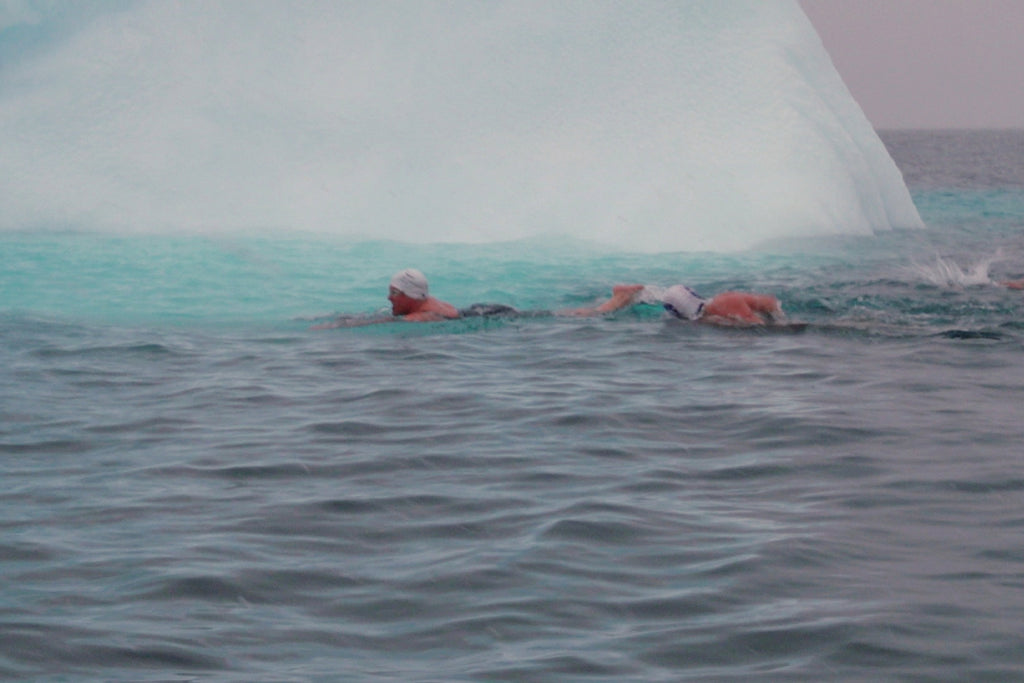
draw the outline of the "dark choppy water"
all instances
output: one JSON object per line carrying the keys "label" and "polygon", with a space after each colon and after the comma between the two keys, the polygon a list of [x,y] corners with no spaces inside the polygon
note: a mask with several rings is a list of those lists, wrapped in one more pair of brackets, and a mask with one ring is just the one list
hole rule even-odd
{"label": "dark choppy water", "polygon": [[[1024,296],[991,283],[1024,274],[1024,133],[896,133],[883,136],[907,178],[929,230],[795,245],[750,255],[608,255],[567,246],[424,247],[416,264],[401,245],[242,238],[217,239],[21,233],[0,238],[0,676],[38,680],[652,681],[705,680],[1011,680],[1024,672],[1024,478],[1021,474]],[[333,310],[373,311],[392,270],[407,264],[427,270],[435,292],[459,305],[495,299],[527,308],[553,308],[593,300],[618,279],[672,284],[680,276],[708,293],[735,286],[776,292],[793,318],[811,323],[803,334],[719,330],[663,321],[653,309],[593,320],[533,318],[311,332],[302,317]]]}

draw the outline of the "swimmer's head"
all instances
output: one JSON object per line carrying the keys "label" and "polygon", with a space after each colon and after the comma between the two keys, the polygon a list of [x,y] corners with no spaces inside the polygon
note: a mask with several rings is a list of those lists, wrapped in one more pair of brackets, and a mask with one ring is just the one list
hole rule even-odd
{"label": "swimmer's head", "polygon": [[412,269],[405,269],[395,274],[390,281],[390,288],[398,291],[413,299],[420,300],[428,299],[428,286],[426,278],[420,270]]}
{"label": "swimmer's head", "polygon": [[664,309],[676,317],[688,320],[696,320],[702,315],[706,301],[690,288],[683,285],[675,285],[666,289],[662,297]]}

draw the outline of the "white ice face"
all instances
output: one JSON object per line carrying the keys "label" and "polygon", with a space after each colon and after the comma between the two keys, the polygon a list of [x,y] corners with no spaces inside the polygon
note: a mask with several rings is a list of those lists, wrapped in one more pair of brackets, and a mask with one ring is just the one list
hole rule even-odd
{"label": "white ice face", "polygon": [[643,4],[628,0],[530,0],[443,2],[164,2],[115,2],[86,12],[75,4],[16,3],[0,17],[4,34],[0,83],[0,203],[0,230],[75,225],[103,229],[198,231],[280,228],[425,242],[506,240],[541,234],[567,235],[640,251],[739,250],[771,238],[808,234],[857,233],[922,224],[899,172],[835,69],[796,0],[703,0]]}

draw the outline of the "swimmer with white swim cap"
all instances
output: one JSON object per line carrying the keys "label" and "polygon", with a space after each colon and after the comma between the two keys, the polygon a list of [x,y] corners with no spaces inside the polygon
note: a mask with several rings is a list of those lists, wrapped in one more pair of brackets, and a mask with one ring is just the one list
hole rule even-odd
{"label": "swimmer with white swim cap", "polygon": [[662,302],[664,309],[676,317],[687,320],[697,320],[701,318],[708,302],[690,288],[684,285],[675,285],[666,289],[662,296]]}
{"label": "swimmer with white swim cap", "polygon": [[429,296],[427,280],[423,273],[415,269],[405,269],[395,274],[390,281],[388,299],[391,303],[393,315],[402,317],[405,321],[418,322],[426,322],[457,318],[459,314],[456,308],[450,304]]}
{"label": "swimmer with white swim cap", "polygon": [[436,322],[460,317],[457,309],[450,304],[429,295],[427,280],[423,273],[415,269],[405,269],[395,274],[390,280],[388,296],[392,309],[392,317],[365,317],[341,316],[330,322],[314,326],[313,329],[327,329],[341,327],[355,327],[396,321],[419,322]]}
{"label": "swimmer with white swim cap", "polygon": [[658,300],[667,312],[680,319],[720,325],[763,325],[777,323],[785,318],[778,299],[771,295],[737,292],[727,292],[716,295],[709,300],[703,298],[690,288],[682,284],[672,286],[657,294],[657,288],[640,285],[615,285],[611,298],[596,307],[561,311],[562,315],[584,316],[612,312],[639,303],[651,303]]}

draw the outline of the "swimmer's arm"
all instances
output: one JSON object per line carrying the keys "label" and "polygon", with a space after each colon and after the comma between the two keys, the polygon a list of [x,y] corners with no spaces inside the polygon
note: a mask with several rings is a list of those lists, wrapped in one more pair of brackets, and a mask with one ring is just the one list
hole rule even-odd
{"label": "swimmer's arm", "polygon": [[617,285],[613,288],[612,297],[597,306],[577,309],[567,309],[556,311],[556,315],[567,316],[590,316],[613,312],[634,304],[637,296],[644,286],[637,284]]}
{"label": "swimmer's arm", "polygon": [[365,318],[353,316],[340,316],[332,321],[312,326],[310,330],[320,330],[357,327],[393,322],[400,320],[394,316],[382,317]]}
{"label": "swimmer's arm", "polygon": [[442,313],[431,311],[423,311],[402,316],[380,316],[367,318],[351,316],[340,316],[335,320],[313,326],[311,330],[320,330],[357,327],[388,323],[403,322],[439,322],[459,317],[457,311],[452,315],[446,315]]}
{"label": "swimmer's arm", "polygon": [[409,322],[439,322],[451,319],[457,318],[459,314],[451,315],[446,315],[433,311],[422,311],[424,312],[413,313],[403,316],[399,319]]}
{"label": "swimmer's arm", "polygon": [[752,295],[749,302],[753,310],[762,315],[766,323],[780,322],[784,320],[785,316],[780,303],[776,297],[772,295]]}

